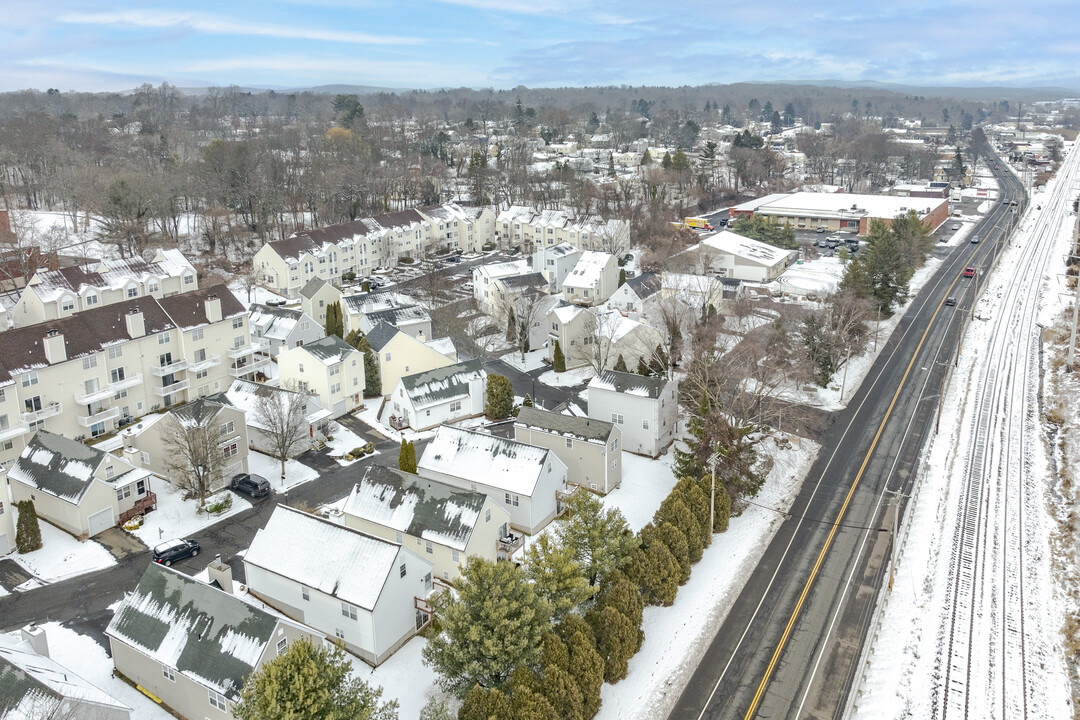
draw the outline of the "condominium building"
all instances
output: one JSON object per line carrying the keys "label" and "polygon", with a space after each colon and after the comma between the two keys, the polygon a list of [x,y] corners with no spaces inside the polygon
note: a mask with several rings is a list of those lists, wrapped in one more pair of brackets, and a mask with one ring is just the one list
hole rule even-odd
{"label": "condominium building", "polygon": [[607,220],[592,216],[576,217],[563,210],[538,210],[525,206],[512,206],[498,215],[497,224],[500,241],[505,245],[522,245],[525,252],[532,253],[536,248],[568,243],[580,249],[606,252],[618,255],[626,252],[630,245],[629,222],[622,220]]}

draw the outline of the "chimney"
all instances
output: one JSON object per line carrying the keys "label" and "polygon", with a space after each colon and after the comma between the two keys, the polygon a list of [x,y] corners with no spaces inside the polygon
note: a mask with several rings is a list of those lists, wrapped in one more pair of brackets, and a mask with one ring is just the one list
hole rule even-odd
{"label": "chimney", "polygon": [[233,594],[233,583],[232,570],[230,566],[222,562],[220,554],[217,554],[213,562],[208,567],[208,579],[212,584],[215,580],[222,589],[229,594]]}
{"label": "chimney", "polygon": [[45,657],[50,657],[48,642],[44,629],[33,623],[22,628],[20,632],[22,640],[29,644],[37,655]]}
{"label": "chimney", "polygon": [[139,462],[139,453],[138,449],[131,447],[126,447],[124,450],[124,460],[130,463],[136,467],[142,467],[142,463]]}
{"label": "chimney", "polygon": [[145,328],[144,317],[137,304],[129,311],[125,317],[127,330],[128,334],[132,339],[141,337],[145,335]]}
{"label": "chimney", "polygon": [[215,294],[211,294],[205,301],[205,311],[206,317],[209,322],[214,323],[221,321],[222,317],[221,304],[220,298]]}
{"label": "chimney", "polygon": [[43,339],[43,345],[46,358],[50,364],[56,364],[66,361],[66,348],[63,334],[55,329],[49,329]]}
{"label": "chimney", "polygon": [[123,447],[125,450],[134,448],[133,437],[134,439],[134,434],[131,429],[127,429],[121,433]]}

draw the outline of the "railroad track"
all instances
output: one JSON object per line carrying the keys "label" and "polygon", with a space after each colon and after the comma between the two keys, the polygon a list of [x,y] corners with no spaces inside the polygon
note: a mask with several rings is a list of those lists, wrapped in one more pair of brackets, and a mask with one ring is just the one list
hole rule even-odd
{"label": "railroad track", "polygon": [[1040,497],[1028,460],[1029,438],[1038,437],[1035,380],[1038,373],[1038,316],[1043,278],[1048,269],[1056,233],[1068,207],[1078,159],[1071,157],[1063,164],[1053,197],[1043,200],[1046,210],[1010,271],[1012,279],[1002,293],[980,374],[968,441],[969,455],[961,486],[958,490],[948,578],[947,613],[939,634],[939,653],[936,664],[937,691],[932,703],[933,718],[1027,718],[1029,698],[1036,702],[1040,696],[1038,672],[1028,672],[1031,664],[1025,620],[1025,504],[1030,493]]}

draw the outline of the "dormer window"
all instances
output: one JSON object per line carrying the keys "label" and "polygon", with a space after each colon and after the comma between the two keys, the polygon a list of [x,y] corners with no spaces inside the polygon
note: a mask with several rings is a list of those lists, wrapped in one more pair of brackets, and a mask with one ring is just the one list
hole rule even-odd
{"label": "dormer window", "polygon": [[74,298],[65,295],[61,301],[61,307],[62,311],[66,312],[70,312],[74,310],[75,305]]}
{"label": "dormer window", "polygon": [[99,301],[99,298],[96,294],[92,293],[85,296],[85,304],[88,306],[92,306],[97,305]]}
{"label": "dormer window", "polygon": [[126,289],[126,296],[128,299],[137,298],[138,296],[138,286],[133,286]]}
{"label": "dormer window", "polygon": [[183,276],[183,281],[184,285],[188,285],[193,284],[195,279],[193,274],[188,273]]}

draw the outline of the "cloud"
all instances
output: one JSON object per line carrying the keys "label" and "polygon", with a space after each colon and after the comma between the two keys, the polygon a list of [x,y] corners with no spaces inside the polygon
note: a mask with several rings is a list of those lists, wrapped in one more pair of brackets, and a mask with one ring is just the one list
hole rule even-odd
{"label": "cloud", "polygon": [[349,31],[332,30],[243,21],[225,17],[179,11],[145,10],[127,10],[123,11],[88,13],[84,12],[72,12],[61,16],[60,20],[65,23],[161,29],[188,29],[208,34],[223,35],[262,36],[279,38],[313,40],[352,44],[383,45],[406,45],[422,43],[424,39],[386,35],[374,35]]}

